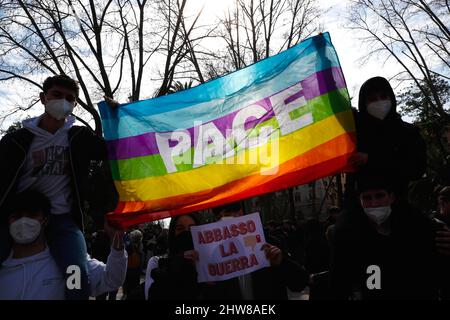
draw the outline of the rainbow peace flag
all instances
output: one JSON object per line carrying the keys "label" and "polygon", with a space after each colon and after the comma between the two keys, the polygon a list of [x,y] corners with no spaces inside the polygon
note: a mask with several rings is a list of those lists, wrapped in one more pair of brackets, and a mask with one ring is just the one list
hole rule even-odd
{"label": "rainbow peace flag", "polygon": [[338,58],[327,32],[307,39],[294,47],[250,66],[193,88],[165,96],[121,105],[118,109],[112,110],[102,101],[99,106],[114,181],[120,196],[119,203],[114,213],[109,215],[109,220],[116,220],[122,227],[204,209],[309,182],[342,171],[346,168],[348,156],[355,151],[355,130],[348,92]]}

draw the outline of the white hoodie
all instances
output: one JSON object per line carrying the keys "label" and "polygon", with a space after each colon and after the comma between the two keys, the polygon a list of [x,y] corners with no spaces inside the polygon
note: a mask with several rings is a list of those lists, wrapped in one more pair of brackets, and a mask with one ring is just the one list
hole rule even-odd
{"label": "white hoodie", "polygon": [[20,176],[18,180],[18,192],[21,192],[31,187],[45,195],[51,201],[51,214],[66,214],[71,211],[72,203],[71,174],[71,165],[69,157],[69,149],[68,132],[75,121],[74,116],[69,116],[66,120],[65,125],[53,134],[37,126],[42,117],[42,116],[22,121],[24,127],[35,135],[27,154],[26,160],[21,169]]}
{"label": "white hoodie", "polygon": [[160,256],[154,256],[149,259],[147,266],[145,280],[145,299],[149,301],[149,297],[148,292],[150,288],[154,281],[154,280],[151,275],[152,270],[158,268]]}
{"label": "white hoodie", "polygon": [[[65,281],[55,261],[51,255],[47,247],[45,250],[35,255],[29,257],[17,259],[13,259],[11,254],[9,258],[4,262],[0,268],[0,300],[63,300],[65,297]],[[106,264],[88,256],[87,262],[90,294],[90,296],[97,296],[104,293],[117,290],[123,283],[125,279],[127,266],[127,254],[125,250],[119,251],[112,248]]]}

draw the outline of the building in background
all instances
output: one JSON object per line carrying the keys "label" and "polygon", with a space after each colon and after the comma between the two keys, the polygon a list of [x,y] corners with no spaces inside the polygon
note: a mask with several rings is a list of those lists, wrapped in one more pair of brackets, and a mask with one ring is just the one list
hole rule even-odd
{"label": "building in background", "polygon": [[[273,220],[280,221],[287,219],[298,221],[307,220],[313,218],[317,218],[321,220],[326,219],[327,215],[327,209],[332,206],[340,206],[338,185],[336,176],[333,177],[328,177],[303,185],[296,186],[291,188],[264,195],[244,200],[246,212],[260,212],[263,221]],[[292,202],[294,205],[294,211],[291,207]]]}

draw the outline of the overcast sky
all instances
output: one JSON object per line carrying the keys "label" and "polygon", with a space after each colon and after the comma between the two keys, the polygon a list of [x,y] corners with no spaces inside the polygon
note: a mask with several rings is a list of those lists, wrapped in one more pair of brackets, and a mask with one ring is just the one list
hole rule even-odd
{"label": "overcast sky", "polygon": [[[349,0],[320,0],[320,5],[325,9],[329,9],[323,17],[321,21],[324,31],[329,31],[333,43],[338,54],[346,80],[350,96],[353,97],[352,105],[357,106],[357,97],[359,89],[362,83],[369,78],[375,76],[383,76],[388,78],[395,74],[400,70],[399,65],[391,60],[384,64],[381,62],[373,59],[363,65],[360,64],[360,60],[367,52],[367,48],[364,48],[358,40],[358,34],[345,28],[344,29],[345,19],[348,13]],[[196,10],[196,6],[201,7],[204,3],[204,16],[212,19],[226,9],[234,0],[194,0],[192,10]],[[1,114],[6,109],[10,109],[13,102],[23,93],[23,89],[16,86],[3,86],[0,89],[0,97],[2,101],[0,108]],[[6,129],[14,120],[23,119],[27,116],[35,116],[40,114],[44,108],[39,104],[27,113],[23,113],[18,117],[12,117],[3,123],[1,128]],[[39,94],[36,89],[36,96]],[[400,92],[397,88],[396,93]],[[412,119],[404,119],[408,121]]]}

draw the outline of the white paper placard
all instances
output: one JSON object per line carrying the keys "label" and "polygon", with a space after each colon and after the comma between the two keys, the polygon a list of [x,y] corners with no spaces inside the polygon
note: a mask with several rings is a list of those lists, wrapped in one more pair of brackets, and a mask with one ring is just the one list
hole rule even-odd
{"label": "white paper placard", "polygon": [[262,268],[270,266],[270,264],[261,248],[265,243],[265,239],[259,213],[254,213],[235,218],[224,219],[218,222],[209,224],[191,227],[191,231],[195,249],[198,253],[199,259],[196,265],[198,276],[198,282],[219,281],[230,279],[242,275],[250,273]]}

